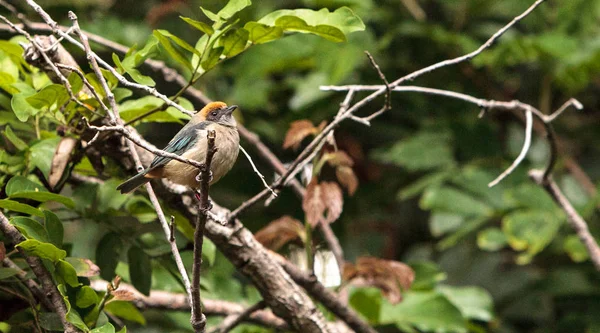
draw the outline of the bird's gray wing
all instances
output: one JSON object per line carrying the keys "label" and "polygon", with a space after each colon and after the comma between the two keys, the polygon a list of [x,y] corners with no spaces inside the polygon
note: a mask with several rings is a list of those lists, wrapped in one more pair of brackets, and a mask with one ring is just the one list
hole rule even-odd
{"label": "bird's gray wing", "polygon": [[[210,123],[205,121],[189,126],[187,125],[178,132],[175,136],[163,150],[170,153],[176,154],[181,156],[198,142],[199,138],[197,131],[205,129]],[[160,156],[156,156],[149,167],[150,170],[163,166],[172,160],[171,158]]]}

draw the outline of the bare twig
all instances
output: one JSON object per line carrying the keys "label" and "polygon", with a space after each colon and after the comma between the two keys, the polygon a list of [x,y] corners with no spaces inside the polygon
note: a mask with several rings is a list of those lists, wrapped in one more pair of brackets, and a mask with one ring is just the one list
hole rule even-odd
{"label": "bare twig", "polygon": [[266,189],[270,190],[273,196],[277,197],[277,193],[269,186],[265,180],[265,179],[264,175],[262,175],[255,165],[250,156],[246,151],[241,145],[239,145],[239,149],[243,152],[247,159],[250,163],[255,173],[258,175]]}
{"label": "bare twig", "polygon": [[531,139],[533,128],[533,120],[532,113],[529,109],[525,111],[526,121],[525,138],[524,143],[522,149],[520,153],[510,166],[495,179],[487,185],[488,187],[492,187],[496,185],[515,170],[518,166],[525,158],[529,150],[531,143]]}
{"label": "bare twig", "polygon": [[[44,294],[49,295],[50,299],[51,309],[57,313],[66,332],[79,332],[79,330],[68,321],[66,317],[67,313],[67,308],[62,296],[55,285],[52,277],[42,262],[40,258],[28,255],[22,248],[17,246],[16,248],[25,259],[28,264],[37,278],[41,283]],[[2,212],[0,212],[0,230],[13,244],[17,244],[25,240],[22,234],[13,226]],[[40,300],[44,305],[46,301]]]}
{"label": "bare twig", "polygon": [[204,164],[200,171],[199,177],[200,181],[199,208],[199,212],[195,229],[194,236],[193,262],[192,285],[192,310],[191,323],[196,333],[205,333],[206,319],[202,311],[200,291],[200,279],[202,258],[202,250],[205,224],[207,220],[207,216],[206,212],[210,211],[211,207],[209,200],[209,193],[210,171],[213,157],[217,150],[215,144],[216,132],[210,129],[207,133],[207,142],[206,159]]}
{"label": "bare twig", "polygon": [[53,309],[53,305],[44,294],[40,287],[36,282],[31,279],[27,278],[27,273],[23,270],[11,260],[8,258],[4,258],[2,262],[4,266],[18,270],[17,274],[17,278],[26,285],[26,286],[36,298],[46,309],[51,310]]}
{"label": "bare twig", "polygon": [[560,115],[571,106],[575,107],[578,111],[583,109],[583,105],[576,99],[575,98],[571,98],[566,102],[558,109],[553,113],[550,115],[546,116],[546,121],[550,122]]}
{"label": "bare twig", "polygon": [[255,312],[263,309],[266,307],[266,303],[263,301],[259,301],[259,302],[250,307],[249,307],[239,314],[234,314],[229,316],[225,318],[221,324],[209,332],[211,333],[226,333],[230,331]]}

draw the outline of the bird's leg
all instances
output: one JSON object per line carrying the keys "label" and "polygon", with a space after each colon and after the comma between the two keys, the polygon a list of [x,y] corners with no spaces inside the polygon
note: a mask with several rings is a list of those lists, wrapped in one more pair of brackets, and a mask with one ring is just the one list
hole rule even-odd
{"label": "bird's leg", "polygon": [[[196,177],[196,181],[199,182],[201,182],[202,175],[203,171],[200,171]],[[208,173],[209,179],[209,183],[212,182],[213,178],[213,174],[211,170],[209,170]]]}
{"label": "bird's leg", "polygon": [[[200,207],[200,209],[204,212],[206,212],[212,210],[213,207],[212,202],[210,199],[207,199],[207,203],[206,207]],[[201,192],[198,190],[194,190],[194,194],[195,198],[199,201],[199,204],[201,201]]]}

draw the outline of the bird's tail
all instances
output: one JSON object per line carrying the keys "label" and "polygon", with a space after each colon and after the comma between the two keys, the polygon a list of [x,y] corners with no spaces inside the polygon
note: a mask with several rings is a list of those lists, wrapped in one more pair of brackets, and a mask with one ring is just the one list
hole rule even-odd
{"label": "bird's tail", "polygon": [[134,190],[140,186],[150,181],[152,179],[150,178],[145,178],[146,172],[142,172],[129,179],[118,186],[117,189],[118,190],[123,194],[132,192]]}

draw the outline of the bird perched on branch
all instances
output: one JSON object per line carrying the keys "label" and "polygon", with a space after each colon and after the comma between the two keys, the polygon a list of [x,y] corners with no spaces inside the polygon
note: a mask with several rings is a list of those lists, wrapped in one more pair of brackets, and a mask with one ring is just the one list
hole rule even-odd
{"label": "bird perched on branch", "polygon": [[[211,185],[215,183],[227,173],[233,166],[237,158],[239,150],[239,136],[235,119],[232,115],[237,106],[228,106],[222,102],[211,102],[196,114],[192,118],[175,136],[163,150],[201,163],[205,161],[208,147],[207,140],[207,134],[209,130],[215,131],[216,135],[215,144],[217,151],[213,157],[211,165]],[[200,184],[198,178],[199,170],[195,166],[162,156],[156,156],[150,166],[117,187],[122,193],[128,193],[155,178],[165,178],[174,183],[197,189]]]}

